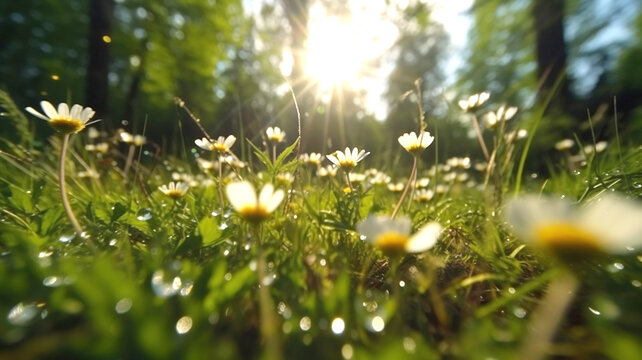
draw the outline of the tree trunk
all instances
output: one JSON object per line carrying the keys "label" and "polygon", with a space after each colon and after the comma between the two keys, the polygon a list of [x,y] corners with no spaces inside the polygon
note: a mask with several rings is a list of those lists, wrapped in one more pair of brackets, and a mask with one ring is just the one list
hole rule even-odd
{"label": "tree trunk", "polygon": [[[536,42],[537,73],[540,86],[538,97],[541,103],[552,91],[557,91],[552,100],[550,106],[555,110],[563,111],[563,107],[568,105],[570,97],[566,72],[566,59],[567,57],[566,46],[564,39],[564,16],[565,4],[564,0],[533,0],[533,11]],[[561,81],[556,90],[555,84],[558,80]]]}
{"label": "tree trunk", "polygon": [[111,26],[114,9],[114,0],[90,0],[89,47],[89,57],[86,80],[87,78],[85,94],[86,94],[85,105],[93,108],[96,112],[98,117],[105,119],[108,114],[107,102],[108,92],[109,50],[111,39]]}

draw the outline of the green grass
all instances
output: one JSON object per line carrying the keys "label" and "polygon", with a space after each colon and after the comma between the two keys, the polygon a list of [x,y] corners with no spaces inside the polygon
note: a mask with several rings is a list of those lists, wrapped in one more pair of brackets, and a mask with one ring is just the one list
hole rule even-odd
{"label": "green grass", "polygon": [[[198,174],[194,158],[159,157],[150,144],[143,147],[126,180],[120,173],[128,150],[110,137],[111,151],[101,157],[84,150],[86,131],[73,136],[67,163],[67,184],[71,205],[86,234],[75,234],[60,202],[57,174],[58,135],[40,147],[33,148],[26,120],[14,107],[6,117],[20,126],[19,136],[3,138],[0,173],[0,358],[149,358],[158,359],[249,358],[268,357],[262,336],[257,269],[258,237],[262,239],[267,261],[267,284],[274,306],[278,342],[286,358],[447,358],[490,359],[517,358],[522,344],[529,341],[529,323],[549,284],[560,275],[560,268],[512,234],[503,217],[503,199],[515,191],[563,195],[573,201],[585,201],[613,189],[637,199],[642,195],[642,156],[639,148],[622,146],[621,154],[613,147],[588,159],[587,165],[570,172],[559,158],[551,166],[551,178],[516,177],[505,172],[498,187],[492,180],[486,191],[478,188],[484,177],[473,170],[464,170],[475,183],[447,182],[444,172],[437,179],[448,190],[424,204],[408,197],[399,215],[411,218],[414,231],[431,220],[445,226],[437,245],[427,253],[403,256],[396,271],[391,269],[391,260],[355,233],[355,225],[372,213],[390,214],[400,196],[381,185],[356,184],[355,191],[346,195],[341,171],[336,177],[319,178],[311,167],[294,160],[295,141],[272,163],[269,153],[254,145],[254,168],[244,168],[237,174],[257,185],[272,181],[288,192],[287,200],[256,230],[228,206],[220,208],[216,174],[202,174],[210,186],[193,186],[185,196],[175,202],[156,189],[170,181],[173,173]],[[638,253],[608,258],[576,271],[582,284],[547,354],[561,358],[642,358],[642,312],[639,306],[642,283],[642,256]],[[295,173],[293,184],[277,183],[277,174],[288,171]],[[101,174],[96,180],[78,177],[85,165]],[[378,149],[366,149],[373,153],[354,170],[363,173]],[[432,190],[437,185],[422,161],[418,177],[430,176]],[[434,159],[430,146],[422,158]],[[526,151],[517,168],[521,175]]]}

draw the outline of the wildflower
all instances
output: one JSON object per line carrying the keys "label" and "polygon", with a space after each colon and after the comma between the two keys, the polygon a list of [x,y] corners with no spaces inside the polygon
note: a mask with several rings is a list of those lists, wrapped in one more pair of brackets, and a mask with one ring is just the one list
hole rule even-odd
{"label": "wildflower", "polygon": [[390,176],[382,172],[379,172],[375,170],[374,174],[371,172],[369,176],[369,182],[374,185],[379,185],[388,184],[391,180]]}
{"label": "wildflower", "polygon": [[517,235],[536,246],[550,250],[561,255],[582,255],[587,252],[623,253],[642,244],[642,209],[642,204],[623,198],[617,195],[608,194],[583,207],[573,207],[568,201],[555,199],[544,199],[531,196],[513,199],[507,206],[506,215],[508,221],[513,227]]}
{"label": "wildflower", "polygon": [[447,165],[451,168],[459,168],[466,169],[470,168],[471,161],[469,157],[465,157],[461,158],[457,157],[452,157],[447,160]]}
{"label": "wildflower", "polygon": [[146,141],[146,137],[142,135],[134,135],[124,131],[120,131],[119,135],[121,139],[124,143],[129,144],[135,146],[142,146]]}
{"label": "wildflower", "polygon": [[41,101],[41,106],[46,115],[42,114],[31,107],[28,107],[24,110],[39,118],[48,121],[51,127],[57,131],[64,134],[71,134],[76,133],[84,129],[88,122],[93,116],[95,112],[92,108],[88,107],[83,108],[81,105],[75,104],[69,110],[69,106],[65,103],[60,103],[57,110],[49,101]]}
{"label": "wildflower", "polygon": [[99,173],[92,169],[88,169],[84,171],[79,171],[77,174],[79,178],[88,178],[99,179],[100,177]]}
{"label": "wildflower", "polygon": [[305,153],[300,156],[300,158],[303,163],[318,166],[320,166],[322,159],[322,155],[319,153],[311,152],[313,153]]}
{"label": "wildflower", "polygon": [[95,139],[99,138],[101,134],[100,133],[99,131],[92,127],[93,128],[89,128],[88,131],[87,136],[88,134],[89,139]]}
{"label": "wildflower", "polygon": [[490,97],[490,93],[486,92],[481,93],[472,95],[467,99],[463,99],[458,102],[458,104],[462,110],[466,112],[475,110],[485,103]]}
{"label": "wildflower", "polygon": [[280,143],[284,141],[286,133],[283,131],[278,127],[268,127],[266,131],[267,139],[272,142],[275,143]]}
{"label": "wildflower", "polygon": [[332,154],[326,155],[327,159],[335,165],[340,167],[345,171],[349,171],[353,169],[359,161],[363,160],[370,153],[363,150],[359,151],[356,147],[352,149],[352,151],[348,148],[345,149],[345,153],[339,150]]}
{"label": "wildflower", "polygon": [[107,153],[109,149],[109,144],[105,142],[100,142],[102,143],[94,144],[89,144],[85,145],[85,150],[89,152],[95,152],[103,154]]}
{"label": "wildflower", "polygon": [[444,185],[440,184],[438,184],[435,188],[435,193],[438,194],[444,194],[448,191],[448,187]]}
{"label": "wildflower", "polygon": [[349,178],[352,183],[358,183],[362,182],[366,179],[366,175],[361,173],[352,173],[352,171],[349,175]]}
{"label": "wildflower", "polygon": [[276,180],[287,185],[291,184],[294,180],[294,178],[292,174],[287,172],[283,172],[276,175]]}
{"label": "wildflower", "polygon": [[405,150],[414,155],[418,154],[429,146],[434,141],[434,137],[428,132],[423,132],[423,130],[418,138],[415,132],[405,133],[398,138],[398,142],[403,146]]}
{"label": "wildflower", "polygon": [[215,151],[219,152],[221,154],[228,152],[235,142],[237,137],[230,135],[226,138],[220,135],[217,140],[213,142],[211,142],[206,138],[199,139],[195,140],[195,144],[204,150]]}
{"label": "wildflower", "polygon": [[246,165],[246,163],[240,160],[235,156],[231,155],[230,155],[223,157],[223,161],[231,167],[237,170],[243,169]]}
{"label": "wildflower", "polygon": [[404,188],[404,183],[402,182],[398,182],[396,183],[389,183],[387,186],[388,190],[394,193],[402,192]]}
{"label": "wildflower", "polygon": [[199,167],[200,168],[204,171],[210,171],[218,168],[218,163],[214,161],[210,161],[202,158],[197,158],[197,162]]}
{"label": "wildflower", "polygon": [[330,165],[325,167],[320,167],[317,171],[317,176],[322,177],[332,176],[332,177],[336,176],[337,172],[337,168],[334,167]]}
{"label": "wildflower", "polygon": [[589,154],[596,153],[600,153],[607,149],[608,144],[609,143],[605,141],[601,141],[593,145],[594,144],[586,145],[584,148],[584,153]]}
{"label": "wildflower", "polygon": [[190,186],[184,182],[175,182],[171,181],[168,185],[163,185],[159,187],[159,190],[169,197],[175,200],[180,198],[185,195],[188,190]]}
{"label": "wildflower", "polygon": [[564,139],[560,141],[558,141],[555,145],[555,149],[559,151],[562,151],[567,150],[571,148],[575,145],[575,142],[571,139]]}
{"label": "wildflower", "polygon": [[528,134],[527,130],[523,129],[519,129],[510,132],[505,135],[505,138],[507,142],[511,143],[517,140],[520,140],[526,138]]}
{"label": "wildflower", "polygon": [[425,189],[419,189],[415,194],[417,201],[424,202],[430,201],[434,196],[434,192],[433,190]]}
{"label": "wildflower", "polygon": [[256,192],[254,186],[248,181],[229,183],[226,187],[227,196],[232,206],[242,217],[251,222],[259,222],[267,218],[278,206],[284,198],[284,193],[281,189],[275,191],[273,185],[269,183],[264,185],[257,199]]}
{"label": "wildflower", "polygon": [[512,119],[516,113],[518,109],[517,107],[508,107],[502,106],[495,112],[490,112],[486,114],[486,122],[489,128],[492,128],[499,123]]}
{"label": "wildflower", "polygon": [[418,253],[426,251],[434,246],[442,230],[442,226],[435,222],[426,223],[418,232],[411,236],[411,223],[410,219],[406,218],[393,219],[387,216],[376,216],[370,215],[363,221],[357,225],[357,231],[366,236],[366,239],[387,254]]}
{"label": "wildflower", "polygon": [[419,189],[424,188],[425,188],[429,185],[430,181],[430,179],[426,177],[424,177],[416,180],[415,184],[415,188]]}

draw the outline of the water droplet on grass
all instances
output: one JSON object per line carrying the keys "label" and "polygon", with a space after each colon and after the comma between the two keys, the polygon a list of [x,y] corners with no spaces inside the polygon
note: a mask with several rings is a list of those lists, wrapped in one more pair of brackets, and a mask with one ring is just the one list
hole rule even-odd
{"label": "water droplet on grass", "polygon": [[588,310],[592,313],[599,316],[600,315],[602,315],[600,314],[602,313],[597,310],[590,307],[588,307]]}
{"label": "water droplet on grass", "polygon": [[138,220],[143,221],[147,221],[151,219],[152,217],[152,213],[151,209],[147,208],[143,208],[139,210],[136,215]]}
{"label": "water droplet on grass", "polygon": [[331,329],[333,333],[338,335],[343,333],[345,329],[345,323],[343,319],[339,317],[338,317],[334,319],[333,320],[331,324]]}
{"label": "water droplet on grass", "polygon": [[349,344],[344,344],[341,349],[341,353],[343,358],[347,360],[353,359],[352,358],[354,354],[354,351],[353,347]]}
{"label": "water droplet on grass", "polygon": [[379,332],[383,331],[385,327],[385,323],[384,319],[380,316],[374,316],[366,322],[366,327],[371,331],[375,332]]}
{"label": "water droplet on grass", "polygon": [[63,243],[67,243],[71,242],[71,240],[75,238],[76,234],[74,233],[75,234],[62,235],[59,237],[59,241]]}
{"label": "water droplet on grass", "polygon": [[43,285],[49,287],[57,287],[63,284],[63,280],[61,277],[53,276],[49,276],[43,279]]}
{"label": "water droplet on grass", "polygon": [[152,289],[157,296],[162,298],[166,298],[175,295],[180,289],[182,285],[182,281],[179,277],[175,277],[169,281],[165,281],[165,272],[162,270],[158,270],[153,273],[151,280]]}
{"label": "water droplet on grass", "polygon": [[7,319],[10,324],[19,326],[26,325],[32,321],[40,312],[40,306],[34,302],[26,304],[20,302],[13,307],[7,314]]}
{"label": "water droplet on grass", "polygon": [[302,331],[306,331],[310,330],[311,326],[311,320],[309,317],[305,316],[303,317],[302,317],[299,323],[299,325]]}
{"label": "water droplet on grass", "polygon": [[132,300],[128,298],[124,298],[120,300],[116,303],[115,310],[118,314],[123,314],[127,312],[131,309],[132,305]]}
{"label": "water droplet on grass", "polygon": [[192,327],[192,318],[188,316],[183,316],[177,321],[176,326],[176,330],[178,334],[184,334],[188,332],[189,332]]}

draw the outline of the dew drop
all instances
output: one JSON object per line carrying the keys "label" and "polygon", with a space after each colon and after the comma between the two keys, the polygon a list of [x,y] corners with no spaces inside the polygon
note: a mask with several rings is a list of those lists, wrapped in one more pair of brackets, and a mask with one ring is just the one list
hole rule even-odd
{"label": "dew drop", "polygon": [[414,353],[416,349],[416,344],[414,340],[410,337],[405,337],[403,340],[403,346],[405,350],[409,353]]}
{"label": "dew drop", "polygon": [[177,321],[176,326],[176,330],[178,334],[184,334],[190,331],[192,327],[192,318],[188,316],[183,316]]}
{"label": "dew drop", "polygon": [[379,332],[383,331],[385,327],[385,323],[384,319],[380,316],[373,316],[366,325],[368,329],[375,332]]}
{"label": "dew drop", "polygon": [[74,233],[75,234],[62,235],[59,237],[59,241],[63,243],[67,243],[71,242],[71,240],[75,238],[76,234]]}
{"label": "dew drop", "polygon": [[311,319],[307,316],[303,316],[305,317],[302,317],[299,323],[299,325],[302,331],[305,331],[303,332],[310,330],[311,326]]}
{"label": "dew drop", "polygon": [[600,315],[602,315],[600,314],[602,313],[597,310],[590,307],[588,307],[588,310],[592,313],[599,316]]}
{"label": "dew drop", "polygon": [[114,246],[116,246],[117,242],[117,240],[116,239],[112,239],[111,241],[110,239],[109,245],[113,247]]}
{"label": "dew drop", "polygon": [[26,325],[37,316],[40,312],[40,306],[34,302],[26,304],[20,302],[13,307],[7,314],[7,319],[10,324],[19,326]]}
{"label": "dew drop", "polygon": [[399,286],[403,288],[404,286],[405,288],[406,283],[405,285],[405,281],[401,280],[399,282]]}
{"label": "dew drop", "polygon": [[331,324],[331,329],[333,333],[338,335],[343,333],[345,329],[345,323],[343,319],[339,317],[338,317],[334,319],[333,320]]}
{"label": "dew drop", "polygon": [[120,300],[116,303],[115,310],[118,314],[123,314],[127,312],[131,309],[132,305],[132,300],[128,298],[124,298]]}
{"label": "dew drop", "polygon": [[513,312],[516,317],[522,319],[526,316],[527,313],[526,310],[520,307],[516,307]]}
{"label": "dew drop", "polygon": [[53,276],[49,276],[43,279],[43,285],[49,287],[57,287],[63,284],[63,280],[61,277]]}
{"label": "dew drop", "polygon": [[139,210],[136,215],[138,220],[141,221],[147,221],[151,219],[152,217],[152,213],[151,209],[147,208],[143,208]]}
{"label": "dew drop", "polygon": [[341,353],[343,358],[347,360],[352,359],[352,358],[354,354],[354,350],[351,344],[344,344],[341,349]]}
{"label": "dew drop", "polygon": [[165,272],[162,270],[158,270],[153,273],[151,280],[152,289],[157,296],[162,298],[166,298],[174,295],[178,292],[181,287],[182,283],[180,278],[178,277],[173,278],[171,281],[166,282],[164,278],[165,278]]}
{"label": "dew drop", "polygon": [[226,223],[221,223],[218,227],[219,230],[224,230],[228,228],[228,224]]}
{"label": "dew drop", "polygon": [[638,280],[632,280],[631,282],[632,286],[633,286],[637,288],[638,288],[642,287],[642,282]]}
{"label": "dew drop", "polygon": [[183,285],[180,289],[179,294],[182,296],[188,296],[191,292],[193,288],[193,282],[190,280],[186,280]]}

